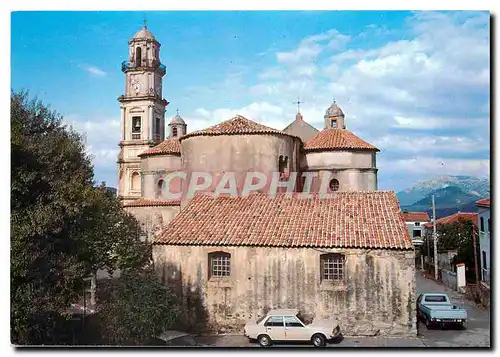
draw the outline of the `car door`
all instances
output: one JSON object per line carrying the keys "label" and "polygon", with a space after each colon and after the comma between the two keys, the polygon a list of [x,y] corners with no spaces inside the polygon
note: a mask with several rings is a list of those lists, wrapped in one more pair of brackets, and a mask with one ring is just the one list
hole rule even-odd
{"label": "car door", "polygon": [[310,340],[311,336],[309,336],[308,330],[300,320],[295,316],[284,316],[285,328],[285,334],[286,340],[295,341],[305,341]]}
{"label": "car door", "polygon": [[283,316],[270,316],[266,321],[264,325],[265,326],[266,332],[270,337],[273,341],[285,340],[285,330]]}

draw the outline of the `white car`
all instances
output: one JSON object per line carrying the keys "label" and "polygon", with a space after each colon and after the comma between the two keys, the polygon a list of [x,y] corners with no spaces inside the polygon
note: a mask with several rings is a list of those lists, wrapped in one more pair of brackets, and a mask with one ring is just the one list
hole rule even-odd
{"label": "white car", "polygon": [[244,335],[250,339],[257,340],[261,346],[265,347],[269,346],[275,341],[309,341],[316,347],[321,347],[325,346],[327,341],[334,339],[340,335],[340,328],[336,321],[332,320],[313,321],[311,324],[305,324],[299,317],[299,310],[295,309],[276,309],[268,312],[267,315],[259,319],[255,322],[247,323],[244,328]]}

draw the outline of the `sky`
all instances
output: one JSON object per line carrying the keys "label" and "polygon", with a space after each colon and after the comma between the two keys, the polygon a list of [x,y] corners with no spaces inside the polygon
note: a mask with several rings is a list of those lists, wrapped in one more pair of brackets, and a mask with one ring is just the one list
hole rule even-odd
{"label": "sky", "polygon": [[106,181],[108,186],[116,187],[118,144],[120,137],[120,110],[117,98],[124,93],[125,79],[120,63],[128,58],[128,41],[142,27],[145,17],[149,29],[161,44],[160,59],[168,69],[163,81],[163,95],[170,102],[166,116],[167,123],[178,110],[192,132],[232,118],[236,114],[278,129],[284,129],[295,117],[297,96],[302,101],[301,112],[305,120],[320,130],[324,125],[323,114],[334,98],[344,112],[346,128],[380,149],[377,159],[379,189],[399,191],[420,181],[443,175],[469,175],[489,178],[490,152],[490,18],[489,12],[324,11],[256,11],[82,12],[13,12],[11,19],[11,86],[14,91],[26,90],[63,115],[66,123],[85,135],[87,150],[93,157],[96,181]]}

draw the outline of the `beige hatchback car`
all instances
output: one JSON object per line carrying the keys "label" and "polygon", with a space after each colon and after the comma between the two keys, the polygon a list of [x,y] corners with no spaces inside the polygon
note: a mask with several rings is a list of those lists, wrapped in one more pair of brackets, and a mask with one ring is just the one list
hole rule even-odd
{"label": "beige hatchback car", "polygon": [[305,324],[299,317],[299,310],[295,309],[278,309],[269,311],[267,315],[261,318],[255,322],[247,323],[244,328],[244,335],[250,339],[257,340],[261,346],[266,347],[271,345],[275,341],[309,341],[316,347],[322,347],[326,345],[327,341],[334,339],[340,335],[340,328],[336,321],[332,320],[313,321],[311,324]]}

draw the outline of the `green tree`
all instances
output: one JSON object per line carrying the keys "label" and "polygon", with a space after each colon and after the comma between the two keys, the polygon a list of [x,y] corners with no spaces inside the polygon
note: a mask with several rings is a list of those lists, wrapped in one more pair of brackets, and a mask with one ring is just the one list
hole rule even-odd
{"label": "green tree", "polygon": [[[83,286],[83,279],[99,269],[121,270],[125,279],[133,272],[141,273],[151,268],[151,246],[138,241],[140,229],[139,223],[121,207],[120,202],[102,186],[94,188],[92,160],[86,153],[82,136],[63,124],[61,116],[39,101],[29,100],[26,92],[11,94],[11,339],[13,344],[63,344],[71,342],[66,313],[71,303],[77,301]],[[141,309],[148,311],[149,306],[141,305]],[[149,286],[154,282],[150,281],[145,285]]]}
{"label": "green tree", "polygon": [[173,325],[179,316],[180,306],[178,299],[169,289],[157,283],[157,278],[151,268],[141,272],[127,272],[107,286],[104,290],[100,301],[99,327],[107,333],[103,334],[104,343],[116,345],[140,345],[147,344],[150,338],[159,336],[168,328]]}
{"label": "green tree", "polygon": [[[447,250],[456,250],[457,254],[452,262],[453,265],[459,263],[465,263],[467,270],[467,280],[475,280],[475,271],[474,250],[473,237],[475,226],[470,220],[460,218],[455,222],[436,225],[438,239],[437,243],[438,251]],[[432,236],[432,232],[426,232],[424,245],[420,248],[424,255],[427,255],[427,241],[430,245],[430,256],[433,257],[434,252]],[[476,250],[476,255],[479,253]]]}

